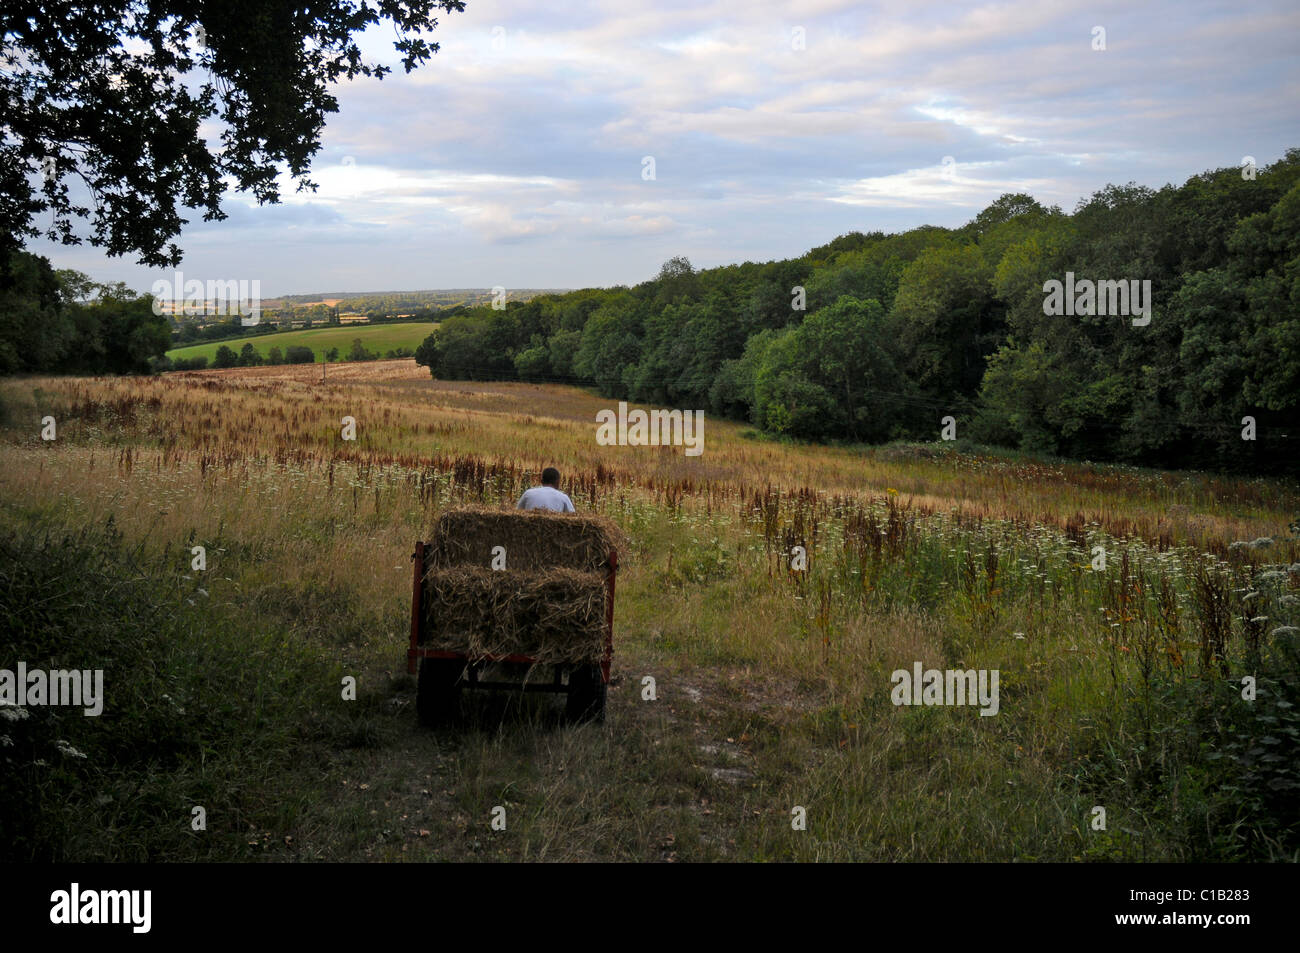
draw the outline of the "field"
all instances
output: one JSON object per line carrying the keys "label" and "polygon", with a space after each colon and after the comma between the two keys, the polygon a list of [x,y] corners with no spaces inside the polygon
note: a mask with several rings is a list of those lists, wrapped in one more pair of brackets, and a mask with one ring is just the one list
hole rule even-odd
{"label": "field", "polygon": [[[106,669],[106,712],[97,720],[50,710],[0,726],[0,800],[7,815],[5,859],[136,860],[1207,860],[1296,859],[1300,704],[1296,683],[1300,590],[1300,486],[1285,482],[1058,462],[941,444],[830,448],[760,440],[746,425],[707,419],[703,452],[597,445],[595,413],[612,402],[573,387],[437,382],[411,360],[342,365],[322,384],[308,367],[262,367],[125,379],[32,378],[0,382],[0,608],[14,628],[0,663]],[[441,508],[461,502],[510,503],[552,463],[578,508],[610,515],[632,539],[618,582],[614,673],[606,725],[565,726],[554,699],[469,694],[462,724],[432,731],[416,726],[413,680],[404,673],[413,547]],[[926,668],[998,671],[999,707],[894,705],[892,672]],[[362,328],[293,334],[338,337],[342,349]],[[807,571],[789,571],[794,546],[807,549]],[[356,418],[356,441],[341,438],[343,417]],[[41,439],[44,416],[55,418],[57,438]]]}
{"label": "field", "polygon": [[414,351],[437,325],[430,322],[412,322],[370,326],[350,326],[317,328],[273,333],[232,340],[193,345],[169,350],[165,355],[171,359],[206,356],[211,364],[220,346],[228,346],[238,353],[245,343],[252,342],[257,351],[266,359],[272,347],[279,347],[283,353],[289,346],[302,345],[312,348],[317,362],[323,362],[325,353],[331,348],[337,347],[342,355],[346,355],[354,340],[361,339],[367,350],[381,355],[400,346]]}

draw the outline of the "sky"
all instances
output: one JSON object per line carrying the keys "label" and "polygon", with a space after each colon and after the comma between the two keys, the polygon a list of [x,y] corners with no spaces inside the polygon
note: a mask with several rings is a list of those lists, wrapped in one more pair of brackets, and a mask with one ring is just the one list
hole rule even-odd
{"label": "sky", "polygon": [[[194,212],[180,239],[185,279],[260,281],[262,295],[474,287],[571,288],[636,283],[652,277],[667,258],[683,254],[697,267],[795,257],[846,232],[961,225],[1004,192],[1023,192],[1067,210],[1108,183],[1177,184],[1205,169],[1272,162],[1300,142],[1300,2],[1190,2],[864,3],[859,0],[565,0],[468,0],[464,13],[439,14],[438,53],[417,71],[404,75],[391,44],[392,26],[371,30],[361,42],[372,60],[396,66],[387,78],[340,83],[311,175],[320,190],[300,193],[286,177],[280,206],[258,206],[250,196],[227,192],[225,222],[206,223]],[[27,246],[54,264],[143,290],[173,272],[107,256],[88,245],[68,247],[40,241]]]}

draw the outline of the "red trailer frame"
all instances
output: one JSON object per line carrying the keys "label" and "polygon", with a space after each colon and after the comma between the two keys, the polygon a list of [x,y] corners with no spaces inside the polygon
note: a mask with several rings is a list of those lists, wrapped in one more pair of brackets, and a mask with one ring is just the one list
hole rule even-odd
{"label": "red trailer frame", "polygon": [[[461,659],[469,663],[494,663],[499,662],[537,664],[537,660],[530,656],[518,654],[504,655],[489,655],[473,658],[466,653],[440,650],[422,647],[425,628],[425,614],[423,610],[423,582],[426,569],[426,543],[417,540],[412,558],[414,564],[410,640],[407,656],[407,669],[409,674],[417,674],[419,658]],[[613,654],[613,626],[615,581],[618,565],[617,551],[611,551],[607,557],[605,643],[600,669],[603,683],[608,685]],[[528,691],[566,691],[560,683],[560,667],[556,671],[555,682],[551,684],[528,684],[479,682],[476,677],[476,671],[472,666],[469,687],[490,688],[513,688]]]}

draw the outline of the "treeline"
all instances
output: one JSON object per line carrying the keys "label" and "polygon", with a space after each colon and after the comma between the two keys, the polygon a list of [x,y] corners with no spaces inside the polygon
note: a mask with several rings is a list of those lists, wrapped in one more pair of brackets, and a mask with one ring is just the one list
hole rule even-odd
{"label": "treeline", "polygon": [[150,372],[172,340],[168,320],[153,313],[153,297],[132,292],[124,283],[96,284],[79,271],[53,270],[47,258],[17,251],[0,262],[0,374],[33,373],[113,374]]}
{"label": "treeline", "polygon": [[[654,279],[639,285],[542,296],[498,310],[482,306],[445,320],[415,354],[438,378],[567,381],[593,386],[609,397],[699,409],[752,422],[766,432],[813,440],[938,439],[948,416],[958,438],[1069,457],[1261,472],[1295,471],[1300,455],[1300,150],[1294,149],[1271,167],[1208,171],[1177,187],[1107,186],[1067,213],[1022,194],[1004,195],[961,228],[922,227],[900,234],[850,233],[797,259],[696,270],[684,258],[671,259]],[[1045,314],[1045,284],[1054,280],[1081,290],[1090,282],[1150,282],[1151,320],[1103,312],[1119,295],[1081,295],[1060,314]]]}

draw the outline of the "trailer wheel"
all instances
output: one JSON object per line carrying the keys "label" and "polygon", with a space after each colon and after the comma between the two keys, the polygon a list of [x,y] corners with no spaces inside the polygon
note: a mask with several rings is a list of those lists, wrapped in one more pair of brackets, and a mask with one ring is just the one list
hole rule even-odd
{"label": "trailer wheel", "polygon": [[460,679],[465,665],[460,659],[422,658],[420,666],[417,690],[417,710],[420,723],[425,726],[437,726],[449,720],[457,713],[460,693]]}
{"label": "trailer wheel", "polygon": [[607,688],[599,665],[590,664],[579,666],[570,674],[566,713],[570,722],[593,721],[599,723],[604,723],[607,694]]}

